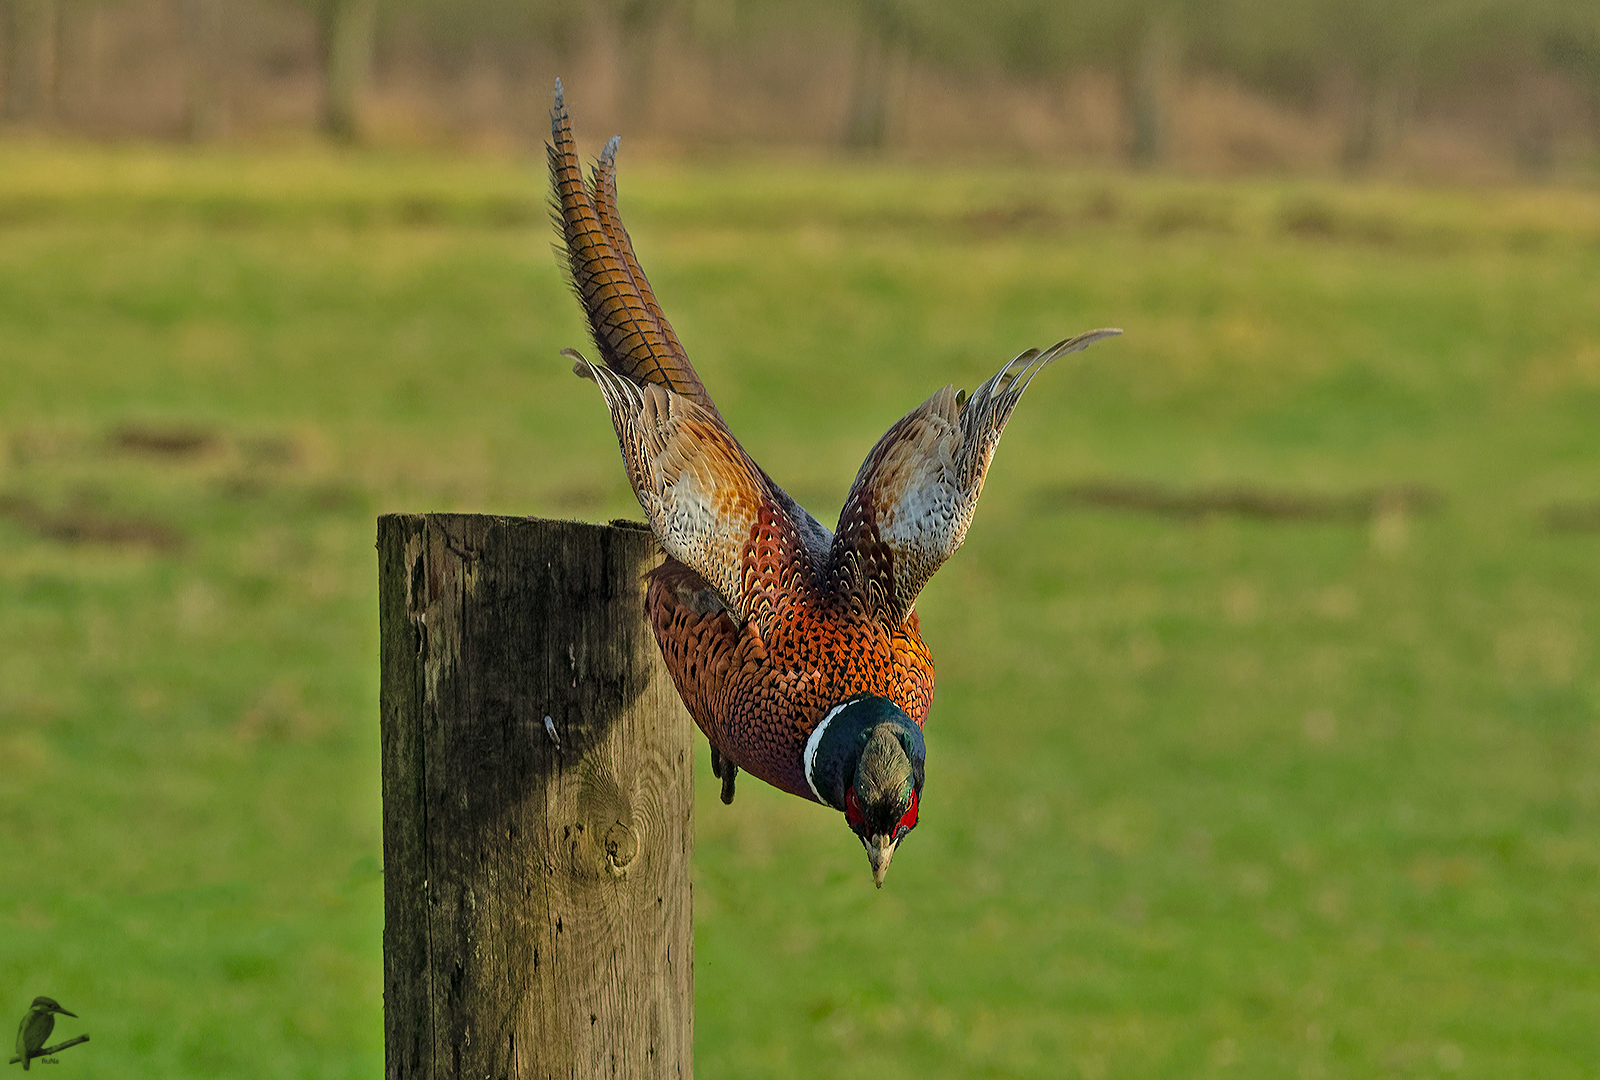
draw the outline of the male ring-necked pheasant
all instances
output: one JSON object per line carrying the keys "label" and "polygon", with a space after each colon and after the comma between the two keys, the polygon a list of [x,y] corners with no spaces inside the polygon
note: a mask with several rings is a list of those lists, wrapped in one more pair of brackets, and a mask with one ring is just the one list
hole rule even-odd
{"label": "male ring-necked pheasant", "polygon": [[618,138],[610,139],[585,183],[558,81],[548,156],[568,263],[604,366],[569,350],[576,372],[598,383],[610,412],[631,484],[667,557],[648,579],[648,613],[665,662],[689,711],[708,739],[724,802],[731,802],[739,768],[781,789],[842,811],[866,850],[879,888],[899,841],[917,824],[926,757],[921,729],[934,695],[933,661],[921,638],[914,603],[922,587],[964,539],[996,444],[1012,410],[1033,377],[1054,359],[1121,331],[1101,329],[1017,356],[969,396],[947,386],[891,427],[869,453],[846,499],[836,533],[831,533],[784,492],[746,453],[727,427],[656,301],[618,216],[614,164]]}

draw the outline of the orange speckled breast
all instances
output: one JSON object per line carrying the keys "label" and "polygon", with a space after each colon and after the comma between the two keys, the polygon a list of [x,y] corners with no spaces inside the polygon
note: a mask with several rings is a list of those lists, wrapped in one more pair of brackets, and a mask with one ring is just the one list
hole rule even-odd
{"label": "orange speckled breast", "polygon": [[[786,590],[779,591],[765,636],[752,618],[740,628],[701,577],[670,557],[651,576],[647,598],[649,616],[667,666],[691,714],[717,752],[751,774],[791,794],[815,800],[803,773],[803,751],[808,736],[835,703],[866,692],[893,700],[921,727],[935,692],[932,660],[920,637],[915,613],[894,633],[876,621],[848,618]],[[761,562],[759,542],[755,544],[756,562]]]}

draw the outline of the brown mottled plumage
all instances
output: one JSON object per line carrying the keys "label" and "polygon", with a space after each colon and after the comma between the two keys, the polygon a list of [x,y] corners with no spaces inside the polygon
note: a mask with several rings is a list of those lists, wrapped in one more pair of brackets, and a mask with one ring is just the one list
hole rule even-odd
{"label": "brown mottled plumage", "polygon": [[[914,825],[922,775],[920,734],[896,724],[923,725],[934,694],[933,662],[919,635],[915,596],[965,537],[993,451],[1011,411],[1034,375],[1053,359],[1120,331],[1100,330],[1016,357],[968,398],[947,386],[890,428],[869,454],[849,494],[835,536],[795,503],[745,452],[725,424],[656,301],[617,214],[613,138],[584,183],[558,82],[548,157],[569,267],[604,364],[596,365],[569,351],[578,373],[597,382],[611,414],[629,479],[668,558],[650,577],[646,604],[664,659],[692,716],[709,740],[726,801],[732,798],[735,765],[792,794],[844,808],[872,858],[878,883],[897,839]],[[839,770],[858,767],[869,741],[867,784],[891,803],[857,809],[853,776],[834,775],[822,787],[811,771],[823,723],[853,701],[883,699],[871,709],[878,727],[859,731],[860,747],[823,748]],[[868,821],[902,821],[898,833],[868,836]]]}

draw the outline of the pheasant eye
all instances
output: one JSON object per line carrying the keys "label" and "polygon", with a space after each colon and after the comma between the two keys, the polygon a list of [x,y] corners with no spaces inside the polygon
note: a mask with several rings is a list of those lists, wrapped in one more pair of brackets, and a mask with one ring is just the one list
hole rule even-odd
{"label": "pheasant eye", "polygon": [[848,823],[855,829],[865,825],[865,816],[857,797],[855,789],[852,787],[847,789],[845,798],[846,806],[845,810]]}
{"label": "pheasant eye", "polygon": [[918,793],[913,791],[909,805],[901,819],[897,828],[897,834],[902,834],[916,826],[918,815]]}

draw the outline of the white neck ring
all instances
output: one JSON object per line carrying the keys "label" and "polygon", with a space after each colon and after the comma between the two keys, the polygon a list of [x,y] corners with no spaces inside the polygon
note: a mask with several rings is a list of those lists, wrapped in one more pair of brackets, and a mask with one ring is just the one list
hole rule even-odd
{"label": "white neck ring", "polygon": [[813,777],[813,771],[816,757],[824,733],[830,722],[851,703],[846,703],[834,707],[818,724],[809,737],[805,747],[803,762],[805,778],[817,801],[825,805],[830,805],[815,784]]}

